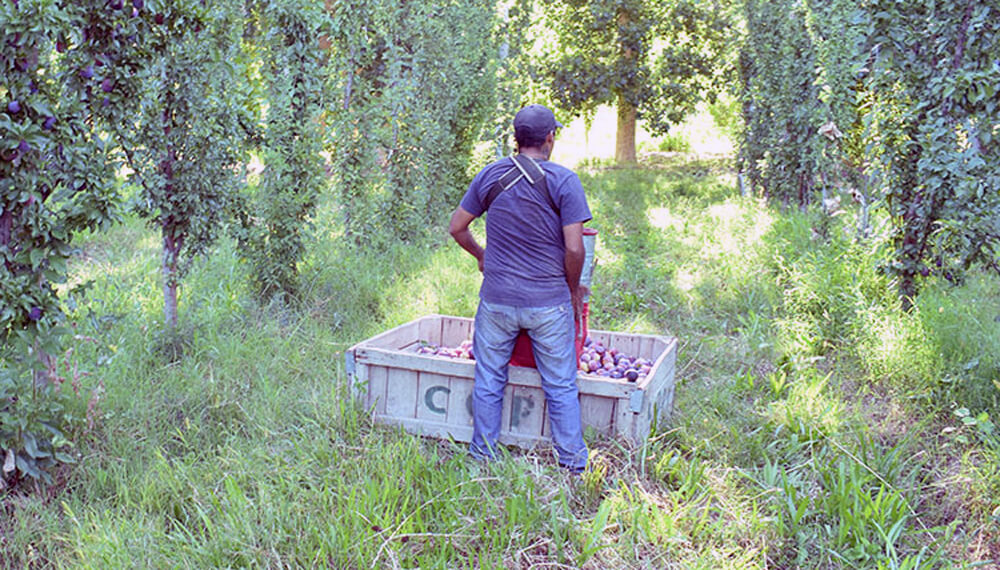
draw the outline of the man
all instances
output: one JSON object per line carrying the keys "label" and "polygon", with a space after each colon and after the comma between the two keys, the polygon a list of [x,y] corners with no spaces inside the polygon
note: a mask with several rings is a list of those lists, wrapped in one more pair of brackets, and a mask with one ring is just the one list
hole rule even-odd
{"label": "man", "polygon": [[[529,335],[547,401],[552,437],[560,465],[576,473],[586,468],[588,451],[583,440],[576,379],[577,363],[574,340],[583,305],[583,292],[579,283],[585,253],[582,237],[583,223],[592,218],[579,177],[570,170],[549,161],[557,129],[562,126],[547,107],[532,104],[518,111],[513,122],[519,157],[507,158],[490,164],[477,174],[452,217],[449,230],[455,241],[476,258],[483,276],[473,342],[476,361],[472,404],[474,425],[470,454],[480,460],[495,459],[508,366],[518,334],[522,329]],[[481,247],[468,228],[473,220],[488,210],[486,225],[487,248]],[[517,179],[501,191],[496,184],[502,177],[506,185]]]}

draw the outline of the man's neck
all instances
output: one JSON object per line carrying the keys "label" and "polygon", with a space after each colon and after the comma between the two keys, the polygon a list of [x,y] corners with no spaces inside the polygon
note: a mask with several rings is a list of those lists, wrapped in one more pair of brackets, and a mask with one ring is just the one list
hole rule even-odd
{"label": "man's neck", "polygon": [[540,148],[527,148],[519,150],[519,154],[527,156],[536,160],[549,160],[549,154],[544,149]]}

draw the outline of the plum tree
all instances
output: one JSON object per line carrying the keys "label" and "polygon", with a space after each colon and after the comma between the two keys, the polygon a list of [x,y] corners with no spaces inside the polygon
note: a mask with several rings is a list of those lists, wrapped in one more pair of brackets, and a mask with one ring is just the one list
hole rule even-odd
{"label": "plum tree", "polygon": [[336,104],[331,113],[334,130],[332,170],[343,204],[347,236],[357,243],[378,244],[379,240],[392,240],[426,234],[430,221],[446,216],[460,196],[475,143],[483,139],[484,128],[494,107],[496,42],[493,35],[497,9],[495,1],[442,2],[435,0],[381,2],[370,0],[339,2],[327,2],[334,22],[330,40]]}
{"label": "plum tree", "polygon": [[[15,467],[0,474],[0,489],[18,478],[48,479],[46,469],[61,461],[68,461],[66,436],[61,432],[70,414],[63,406],[60,381],[51,356],[58,353],[69,333],[63,308],[66,294],[57,295],[57,286],[67,281],[67,262],[73,253],[72,240],[77,233],[104,229],[117,217],[118,196],[113,184],[116,161],[101,136],[99,121],[88,104],[88,95],[80,77],[81,62],[90,58],[80,41],[71,47],[56,38],[79,37],[87,9],[79,1],[0,3],[0,26],[11,39],[0,44],[1,99],[8,99],[5,113],[0,113],[0,243],[0,451]],[[97,21],[106,17],[100,13],[92,16]]]}
{"label": "plum tree", "polygon": [[257,39],[263,64],[261,71],[266,88],[260,91],[267,96],[268,112],[262,137],[262,156],[265,166],[259,187],[253,192],[247,192],[246,207],[242,208],[241,223],[235,231],[240,242],[240,254],[253,266],[252,277],[256,291],[264,301],[276,296],[293,297],[298,293],[298,265],[305,252],[303,233],[326,181],[326,175],[321,152],[328,133],[321,116],[324,109],[324,88],[329,55],[319,48],[318,36],[330,31],[330,19],[322,5],[310,0],[281,0],[257,3],[253,9],[255,27],[262,32]]}
{"label": "plum tree", "polygon": [[[239,188],[243,132],[238,121],[242,111],[238,49],[240,36],[229,23],[242,14],[242,3],[235,1],[205,3],[177,1],[158,2],[158,11],[154,16],[145,11],[111,29],[109,52],[120,54],[110,66],[101,89],[109,93],[102,101],[142,101],[137,105],[109,105],[109,120],[124,150],[132,172],[130,179],[142,192],[134,207],[161,232],[163,250],[161,267],[165,325],[175,331],[178,320],[178,286],[195,258],[206,253],[218,236]],[[135,44],[130,29],[123,26],[134,26],[145,33],[142,45]]]}

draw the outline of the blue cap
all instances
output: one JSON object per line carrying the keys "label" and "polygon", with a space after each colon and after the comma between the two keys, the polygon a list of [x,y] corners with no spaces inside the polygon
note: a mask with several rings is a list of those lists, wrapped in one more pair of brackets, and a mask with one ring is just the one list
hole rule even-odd
{"label": "blue cap", "polygon": [[513,122],[516,136],[521,135],[525,135],[531,138],[542,138],[557,128],[564,126],[556,120],[552,111],[543,105],[535,104],[524,106],[515,116]]}

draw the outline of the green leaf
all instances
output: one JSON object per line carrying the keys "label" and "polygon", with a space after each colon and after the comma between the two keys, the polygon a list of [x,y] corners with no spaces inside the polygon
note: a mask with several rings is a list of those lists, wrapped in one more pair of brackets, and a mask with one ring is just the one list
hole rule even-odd
{"label": "green leaf", "polygon": [[37,268],[45,258],[45,250],[38,248],[34,248],[29,251],[29,256],[30,262],[33,268]]}
{"label": "green leaf", "polygon": [[24,448],[25,452],[32,458],[37,459],[50,457],[52,455],[45,451],[39,449],[35,435],[30,432],[26,432],[23,434]]}
{"label": "green leaf", "polygon": [[33,458],[24,456],[20,454],[16,454],[16,468],[22,473],[36,480],[42,478],[42,474],[38,467],[37,461]]}

